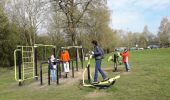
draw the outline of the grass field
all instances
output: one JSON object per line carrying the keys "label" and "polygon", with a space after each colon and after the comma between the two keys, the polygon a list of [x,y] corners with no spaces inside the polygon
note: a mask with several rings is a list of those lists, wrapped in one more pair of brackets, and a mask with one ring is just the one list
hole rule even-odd
{"label": "grass field", "polygon": [[[66,84],[61,84],[58,86],[54,85],[50,86],[46,85],[42,86],[38,85],[34,85],[34,82],[32,82],[28,83],[21,87],[17,86],[18,82],[14,81],[14,71],[12,70],[0,68],[0,100],[170,100],[170,49],[156,49],[152,50],[130,51],[130,58],[131,72],[125,72],[124,66],[122,65],[118,67],[119,72],[112,72],[112,68],[113,64],[112,62],[107,62],[106,59],[103,63],[103,68],[108,76],[108,77],[112,77],[118,74],[120,74],[121,78],[117,80],[117,81],[114,86],[106,90],[103,90],[91,88],[87,88],[80,86],[79,85],[80,80],[78,79],[74,79],[74,82],[68,82],[72,79],[68,79],[68,81]],[[94,69],[93,67],[92,70]]]}

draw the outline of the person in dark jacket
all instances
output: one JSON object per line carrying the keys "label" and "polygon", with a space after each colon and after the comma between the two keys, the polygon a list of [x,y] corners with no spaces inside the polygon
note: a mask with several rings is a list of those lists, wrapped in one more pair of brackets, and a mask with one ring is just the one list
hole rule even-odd
{"label": "person in dark jacket", "polygon": [[92,43],[94,47],[94,49],[92,53],[95,59],[95,70],[94,79],[93,83],[96,84],[94,83],[98,83],[98,70],[102,76],[102,77],[104,81],[108,80],[108,79],[105,74],[103,70],[101,68],[102,57],[103,59],[102,55],[103,57],[102,52],[102,51],[100,47],[99,48],[98,44],[96,40],[94,40],[90,43]]}
{"label": "person in dark jacket", "polygon": [[50,68],[50,76],[52,81],[56,81],[56,76],[57,78],[56,73],[56,64],[54,55],[52,54],[50,58],[49,57],[48,61]]}

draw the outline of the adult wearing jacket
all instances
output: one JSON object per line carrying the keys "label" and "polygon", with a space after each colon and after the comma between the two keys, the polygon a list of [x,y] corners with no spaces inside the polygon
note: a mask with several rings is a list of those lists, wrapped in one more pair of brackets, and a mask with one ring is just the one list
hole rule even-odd
{"label": "adult wearing jacket", "polygon": [[[69,55],[69,52],[67,50],[64,50],[61,53],[60,59],[63,62],[63,66],[64,66],[64,71],[66,74],[67,75],[67,73],[69,73],[71,71],[69,70],[69,61],[70,61],[70,55]],[[66,76],[67,77],[67,76]]]}
{"label": "adult wearing jacket", "polygon": [[102,77],[104,81],[107,80],[108,80],[108,79],[105,74],[103,70],[101,68],[102,57],[103,59],[102,55],[103,57],[102,52],[102,51],[100,47],[99,48],[98,44],[96,40],[94,40],[90,43],[92,43],[94,47],[94,49],[92,53],[95,59],[95,71],[93,84],[98,83],[98,70],[102,76]]}

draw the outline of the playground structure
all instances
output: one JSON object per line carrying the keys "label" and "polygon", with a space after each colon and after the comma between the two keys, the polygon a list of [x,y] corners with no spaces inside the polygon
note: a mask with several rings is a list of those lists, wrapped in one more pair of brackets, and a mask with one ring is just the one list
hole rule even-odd
{"label": "playground structure", "polygon": [[[46,70],[48,73],[48,85],[50,85],[50,74],[49,61],[49,57],[47,62],[46,55],[46,49],[44,49],[45,48],[51,48],[53,56],[56,57],[56,47],[53,45],[46,45],[40,44],[36,44],[33,46],[17,46],[17,48],[14,52],[14,56],[15,74],[15,80],[19,82],[19,85],[20,87],[25,80],[34,79],[38,80],[38,58],[39,49],[37,48],[43,47],[43,58],[44,61],[41,61],[40,66],[40,70],[39,68],[40,75],[39,80],[40,78],[40,84],[43,85],[43,72],[46,72],[42,70]],[[74,78],[74,62],[76,62],[76,69],[78,72],[78,56],[79,48],[81,51],[81,56],[82,54],[81,60],[81,64],[83,69],[83,56],[84,58],[82,46],[69,46],[67,47],[60,47],[63,49],[68,49],[70,53],[72,51],[69,49],[73,49],[76,50],[76,59],[74,59],[74,58],[69,61],[69,64],[72,70],[72,78]],[[56,61],[56,67],[57,65],[56,72],[57,72],[56,75],[57,77],[56,84],[59,84],[59,78],[61,78],[61,70],[63,67],[61,68],[62,63],[58,58]],[[47,69],[43,69],[43,65],[45,65],[45,63],[47,67],[47,63],[48,64],[48,68]]]}
{"label": "playground structure", "polygon": [[[38,60],[37,55],[38,53],[37,48],[40,47],[48,47],[52,48],[53,54],[56,55],[55,53],[56,51],[56,47],[53,45],[46,45],[40,44],[36,44],[33,46],[17,46],[17,48],[14,52],[14,58],[15,74],[15,80],[19,82],[19,86],[21,86],[23,82],[23,81],[35,78],[37,81],[38,79]],[[18,64],[18,68],[17,66]]]}

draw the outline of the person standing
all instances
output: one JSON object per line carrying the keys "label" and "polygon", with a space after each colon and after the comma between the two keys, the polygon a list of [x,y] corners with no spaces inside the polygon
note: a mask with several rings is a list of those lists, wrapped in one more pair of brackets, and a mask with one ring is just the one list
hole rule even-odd
{"label": "person standing", "polygon": [[122,54],[121,53],[122,57],[122,60],[125,66],[126,71],[129,72],[130,70],[130,66],[128,62],[129,58],[129,54],[127,49],[126,48]]}
{"label": "person standing", "polygon": [[117,71],[117,69],[118,63],[117,65],[118,61],[118,55],[116,51],[115,50],[113,57],[114,66],[114,70],[112,71]]}
{"label": "person standing", "polygon": [[50,67],[50,73],[51,79],[52,81],[56,81],[56,67],[55,58],[53,54],[52,54],[48,62]]}
{"label": "person standing", "polygon": [[61,57],[60,58],[63,63],[64,69],[64,71],[67,79],[67,75],[70,71],[69,66],[70,56],[68,51],[67,50],[63,50],[61,53]]}
{"label": "person standing", "polygon": [[93,84],[99,83],[98,82],[98,70],[102,76],[102,77],[104,81],[108,80],[108,79],[105,74],[103,70],[101,68],[101,64],[103,56],[102,53],[103,55],[103,50],[99,47],[97,42],[98,41],[94,40],[90,43],[92,43],[94,47],[94,49],[92,53],[93,57],[94,55],[95,61],[95,71]]}

